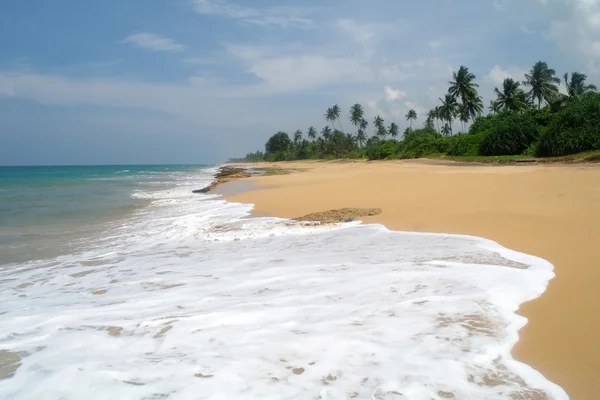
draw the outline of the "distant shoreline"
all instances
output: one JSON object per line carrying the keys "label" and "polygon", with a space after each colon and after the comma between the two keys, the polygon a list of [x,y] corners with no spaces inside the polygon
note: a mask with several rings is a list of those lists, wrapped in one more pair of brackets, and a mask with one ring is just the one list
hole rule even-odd
{"label": "distant shoreline", "polygon": [[520,339],[513,351],[515,358],[531,366],[565,389],[572,398],[587,398],[600,392],[600,368],[597,363],[600,355],[596,334],[600,329],[600,319],[597,315],[597,305],[600,301],[597,287],[600,277],[595,250],[600,233],[600,226],[591,221],[600,221],[600,197],[597,192],[600,179],[600,164],[556,163],[507,164],[500,168],[487,165],[438,160],[375,161],[341,160],[246,164],[252,166],[304,170],[300,173],[247,178],[243,189],[225,197],[229,201],[255,204],[256,214],[290,218],[345,207],[382,208],[382,214],[363,218],[364,223],[382,223],[391,229],[422,232],[467,234],[493,240],[508,248],[544,258],[555,266],[556,277],[541,297],[521,306],[520,313],[529,319],[529,324],[519,332]]}

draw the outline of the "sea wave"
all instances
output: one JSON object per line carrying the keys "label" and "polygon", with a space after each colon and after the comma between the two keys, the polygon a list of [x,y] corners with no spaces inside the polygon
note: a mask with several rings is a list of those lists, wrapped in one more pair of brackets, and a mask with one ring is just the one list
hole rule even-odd
{"label": "sea wave", "polygon": [[[40,262],[24,264],[0,271],[0,357],[13,360],[9,379],[0,380],[0,398],[101,398],[239,399],[354,398],[389,399],[455,398],[460,399],[567,398],[565,392],[532,368],[513,359],[510,352],[526,319],[515,314],[520,304],[540,295],[553,275],[552,266],[544,260],[504,248],[488,240],[466,236],[396,232],[379,225],[346,224],[318,226],[274,218],[249,218],[253,205],[230,203],[216,197],[190,193],[194,176],[181,176],[182,185],[162,191],[132,193],[152,201],[98,240],[87,243],[78,253]],[[197,187],[210,179],[208,173],[197,178]]]}

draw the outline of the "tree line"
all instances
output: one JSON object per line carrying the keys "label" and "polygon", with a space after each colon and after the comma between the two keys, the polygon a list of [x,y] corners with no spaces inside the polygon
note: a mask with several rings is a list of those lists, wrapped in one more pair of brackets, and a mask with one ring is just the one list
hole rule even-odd
{"label": "tree line", "polygon": [[[572,147],[567,151],[600,149],[600,133],[592,128],[590,122],[600,115],[600,96],[595,85],[587,84],[587,75],[577,72],[563,74],[566,93],[558,91],[561,80],[546,62],[538,61],[524,76],[522,82],[506,77],[500,88],[496,87],[494,91],[496,98],[490,101],[488,109],[489,113],[484,116],[483,98],[479,95],[475,76],[466,66],[462,66],[453,74],[446,94],[439,98],[440,104],[426,112],[423,128],[413,130],[413,123],[419,116],[413,108],[407,111],[405,118],[409,125],[404,131],[399,142],[400,128],[394,121],[387,125],[381,116],[377,115],[370,121],[366,118],[363,106],[358,103],[350,107],[348,119],[352,128],[346,132],[342,123],[342,110],[337,104],[327,108],[324,114],[326,125],[318,132],[314,126],[308,127],[306,137],[301,129],[290,135],[282,130],[269,138],[265,145],[265,153],[258,152],[247,154],[245,161],[269,161],[334,158],[367,158],[371,159],[416,157],[437,153],[444,153],[452,155],[506,155],[527,150],[530,155],[562,155],[567,149],[549,151],[548,128],[557,129],[556,124],[572,123],[575,132],[579,128],[586,131],[586,144]],[[568,120],[577,112],[584,111],[593,117],[574,122]],[[453,134],[453,123],[458,120],[461,125],[461,132],[471,134],[468,138]],[[373,130],[369,136],[369,125]],[[530,147],[535,143],[535,149]]]}

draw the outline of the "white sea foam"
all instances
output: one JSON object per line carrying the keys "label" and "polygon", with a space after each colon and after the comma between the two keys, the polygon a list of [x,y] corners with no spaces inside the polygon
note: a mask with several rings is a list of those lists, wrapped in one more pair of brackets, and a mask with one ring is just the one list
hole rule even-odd
{"label": "white sea foam", "polygon": [[5,399],[383,399],[444,399],[567,398],[565,392],[531,368],[512,359],[509,351],[518,338],[517,331],[526,321],[514,313],[520,304],[541,294],[553,275],[551,265],[543,260],[502,248],[493,242],[475,237],[392,232],[379,225],[307,226],[276,218],[247,218],[253,206],[225,202],[213,196],[195,195],[190,190],[208,184],[209,173],[202,173],[193,187],[191,176],[180,176],[178,188],[146,193],[154,201],[127,220],[120,222],[77,254],[19,266],[0,267],[0,350],[19,356],[20,365],[12,377],[0,380],[0,398]]}

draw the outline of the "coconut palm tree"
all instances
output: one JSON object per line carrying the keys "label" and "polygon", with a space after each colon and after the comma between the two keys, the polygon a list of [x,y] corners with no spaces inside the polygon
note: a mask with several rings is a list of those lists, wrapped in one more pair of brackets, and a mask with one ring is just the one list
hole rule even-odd
{"label": "coconut palm tree", "polygon": [[533,67],[525,76],[526,80],[522,82],[526,86],[531,87],[530,91],[527,94],[532,101],[538,100],[538,109],[541,108],[541,102],[544,101],[549,104],[552,100],[556,98],[559,91],[558,86],[560,83],[560,79],[555,76],[555,70],[549,68],[546,62],[538,61]]}
{"label": "coconut palm tree", "polygon": [[350,109],[350,121],[355,127],[359,127],[361,123],[363,120],[364,115],[364,111],[362,105],[358,103],[355,103]]}
{"label": "coconut palm tree", "polygon": [[390,136],[394,138],[398,136],[399,132],[399,127],[396,123],[392,122],[389,127],[388,130]]}
{"label": "coconut palm tree", "polygon": [[362,129],[366,134],[366,130],[368,126],[368,121],[363,118],[361,121],[360,125],[360,129]]}
{"label": "coconut palm tree", "polygon": [[410,109],[405,116],[407,121],[410,121],[410,127],[412,130],[412,121],[417,119],[417,114],[415,110],[414,109]]}
{"label": "coconut palm tree", "polygon": [[441,133],[446,136],[451,135],[452,133],[451,125],[447,123],[446,122],[442,128]]}
{"label": "coconut palm tree", "polygon": [[564,81],[567,88],[567,93],[569,98],[577,97],[585,93],[597,91],[597,87],[592,84],[586,84],[585,82],[587,79],[587,75],[577,72],[572,72],[570,82],[569,79],[569,74],[567,73],[564,74]]}
{"label": "coconut palm tree", "polygon": [[433,115],[437,125],[437,129],[439,133],[440,131],[439,123],[442,119],[440,115],[440,108],[441,107],[437,106],[433,109]]}
{"label": "coconut palm tree", "polygon": [[315,128],[311,126],[310,128],[309,126],[308,132],[307,134],[310,139],[314,142],[317,136],[317,133]]}
{"label": "coconut palm tree", "polygon": [[435,109],[431,109],[427,112],[425,124],[428,125],[433,125],[434,121],[436,118],[435,113]]}
{"label": "coconut palm tree", "polygon": [[520,83],[511,78],[507,78],[503,81],[502,92],[497,88],[494,90],[498,98],[494,101],[497,111],[506,110],[520,112],[528,107],[528,102],[525,93],[520,87]]}
{"label": "coconut palm tree", "polygon": [[361,148],[366,141],[367,139],[367,137],[364,129],[360,128],[359,128],[356,136],[356,140]]}
{"label": "coconut palm tree", "polygon": [[501,110],[501,108],[497,100],[491,100],[488,108],[489,110],[492,114],[496,114],[500,112]]}
{"label": "coconut palm tree", "polygon": [[328,141],[331,137],[333,132],[329,126],[326,126],[322,129],[321,134],[322,136],[325,141]]}
{"label": "coconut palm tree", "polygon": [[332,129],[336,129],[334,123],[334,122],[336,118],[335,113],[332,107],[329,107],[324,115],[325,118],[327,122],[331,123]]}
{"label": "coconut palm tree", "polygon": [[477,93],[478,84],[474,83],[476,76],[470,72],[467,67],[461,65],[458,71],[453,73],[453,80],[449,82],[450,86],[448,90],[449,94],[458,99],[459,98],[463,104],[467,104],[469,100],[473,100],[478,96]]}
{"label": "coconut palm tree", "polygon": [[341,123],[340,117],[341,115],[341,110],[340,108],[336,103],[331,109],[334,120],[337,120],[340,127],[340,130],[343,134],[343,129]]}
{"label": "coconut palm tree", "polygon": [[461,132],[465,132],[466,122],[467,124],[470,118],[469,108],[467,104],[462,103],[458,105],[456,113],[458,117],[458,118],[461,122]]}
{"label": "coconut palm tree", "polygon": [[296,145],[300,143],[302,139],[303,133],[301,130],[297,130],[294,134],[294,142]]}
{"label": "coconut palm tree", "polygon": [[451,135],[452,131],[452,122],[455,116],[456,116],[458,104],[455,97],[451,93],[446,94],[444,99],[440,98],[438,99],[443,103],[439,108],[439,117],[442,121],[446,121],[449,126],[449,131]]}
{"label": "coconut palm tree", "polygon": [[382,138],[384,138],[387,134],[387,132],[385,128],[384,121],[378,114],[375,118],[373,123],[376,128],[376,135]]}

